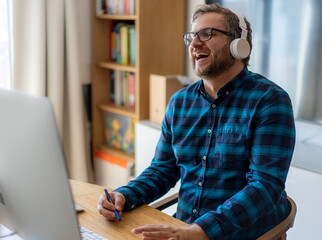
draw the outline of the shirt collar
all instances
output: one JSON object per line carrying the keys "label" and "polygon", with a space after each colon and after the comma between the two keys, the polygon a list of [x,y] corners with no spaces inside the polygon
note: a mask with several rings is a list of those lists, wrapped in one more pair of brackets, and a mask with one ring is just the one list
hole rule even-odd
{"label": "shirt collar", "polygon": [[[227,95],[236,88],[240,86],[245,78],[249,73],[249,71],[247,67],[245,67],[241,72],[226,84],[218,90],[218,97],[222,96],[223,95]],[[198,85],[197,90],[198,94],[202,94],[202,92],[205,92],[204,85],[202,80],[199,81],[199,87]]]}

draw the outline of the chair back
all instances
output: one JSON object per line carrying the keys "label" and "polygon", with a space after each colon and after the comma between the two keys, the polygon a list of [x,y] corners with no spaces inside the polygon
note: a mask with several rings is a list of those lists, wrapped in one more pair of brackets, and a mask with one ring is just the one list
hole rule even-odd
{"label": "chair back", "polygon": [[289,203],[290,207],[290,212],[286,219],[284,220],[279,224],[261,236],[262,237],[257,238],[257,240],[286,240],[286,232],[292,227],[293,227],[297,209],[295,202],[289,196],[287,199]]}

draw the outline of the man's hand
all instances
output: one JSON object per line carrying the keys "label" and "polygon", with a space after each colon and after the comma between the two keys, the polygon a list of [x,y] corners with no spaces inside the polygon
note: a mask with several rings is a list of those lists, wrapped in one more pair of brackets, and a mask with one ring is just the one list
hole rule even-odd
{"label": "man's hand", "polygon": [[202,240],[209,240],[209,239],[203,230],[199,225],[195,224],[192,224],[185,227],[172,226],[164,225],[147,225],[136,228],[132,230],[133,233],[138,234],[142,234],[144,240],[197,240],[195,239]]}
{"label": "man's hand", "polygon": [[122,214],[123,207],[126,201],[124,195],[118,192],[110,192],[110,195],[115,204],[110,203],[106,197],[105,193],[104,195],[103,193],[99,198],[98,202],[97,207],[98,212],[107,219],[111,221],[117,220],[114,212],[112,211],[117,210],[121,216]]}

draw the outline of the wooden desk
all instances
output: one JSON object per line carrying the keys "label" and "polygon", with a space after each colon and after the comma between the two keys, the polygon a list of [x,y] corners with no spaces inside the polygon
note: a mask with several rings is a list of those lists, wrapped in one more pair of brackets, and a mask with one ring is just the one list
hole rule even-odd
{"label": "wooden desk", "polygon": [[141,235],[134,234],[130,231],[136,227],[148,224],[161,224],[181,226],[187,225],[185,223],[146,205],[138,207],[129,212],[124,212],[121,217],[123,221],[108,221],[97,212],[97,202],[99,197],[103,192],[104,187],[92,184],[71,180],[70,181],[75,203],[85,208],[85,212],[78,213],[79,224],[111,240],[117,240],[124,239],[128,240],[135,239],[142,239]]}

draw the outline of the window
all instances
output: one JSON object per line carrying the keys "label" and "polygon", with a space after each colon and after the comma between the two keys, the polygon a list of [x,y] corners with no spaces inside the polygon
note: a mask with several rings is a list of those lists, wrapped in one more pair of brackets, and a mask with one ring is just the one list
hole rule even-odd
{"label": "window", "polygon": [[12,51],[11,47],[12,45],[11,43],[12,39],[10,13],[11,6],[10,5],[10,0],[0,0],[0,30],[1,28],[0,35],[0,88],[8,88],[8,89],[12,88]]}

